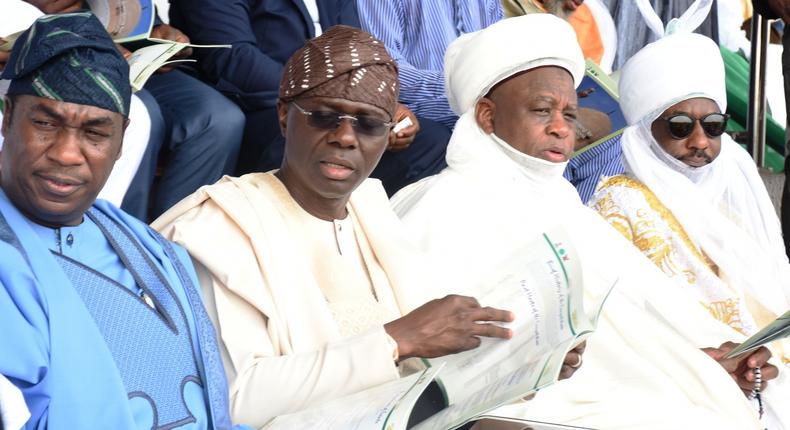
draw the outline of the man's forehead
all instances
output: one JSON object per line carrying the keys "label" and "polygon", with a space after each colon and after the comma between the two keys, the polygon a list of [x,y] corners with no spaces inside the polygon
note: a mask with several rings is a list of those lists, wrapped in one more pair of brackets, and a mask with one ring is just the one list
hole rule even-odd
{"label": "man's forehead", "polygon": [[55,100],[43,97],[28,95],[19,95],[14,97],[14,101],[19,108],[25,108],[34,111],[50,115],[55,115],[67,118],[79,118],[85,120],[106,118],[110,120],[116,120],[123,121],[124,117],[120,113],[90,105],[81,104]]}
{"label": "man's forehead", "polygon": [[690,113],[693,111],[716,112],[721,112],[715,101],[705,97],[696,97],[694,98],[686,99],[674,104],[665,110],[666,113]]}
{"label": "man's forehead", "polygon": [[[493,94],[496,92],[512,96],[514,90],[521,90],[524,94],[520,94],[519,97],[523,97],[536,98],[544,96],[549,96],[559,91],[567,92],[569,96],[573,93],[573,101],[575,104],[576,99],[573,79],[570,73],[563,68],[555,66],[543,66],[524,71],[509,77],[501,81],[494,86],[490,93]],[[497,91],[497,89],[504,87],[503,91]]]}

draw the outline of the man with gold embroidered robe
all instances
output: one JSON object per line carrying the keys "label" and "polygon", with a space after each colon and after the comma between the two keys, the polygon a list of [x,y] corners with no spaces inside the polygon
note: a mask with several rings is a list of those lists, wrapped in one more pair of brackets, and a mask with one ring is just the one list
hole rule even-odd
{"label": "man with gold embroidered robe", "polygon": [[[645,47],[625,64],[619,84],[622,110],[629,124],[622,137],[623,161],[626,173],[603,180],[589,205],[689,295],[689,300],[703,308],[710,319],[731,331],[733,340],[745,339],[790,309],[790,265],[786,256],[778,219],[754,163],[747,153],[724,132],[727,123],[724,66],[717,46],[709,38],[679,31]],[[770,348],[780,367],[780,379],[771,384],[790,387],[785,374],[790,372],[790,344],[786,339],[772,343]],[[787,409],[790,403],[770,405],[775,409]],[[663,35],[663,28],[655,24],[656,33]]]}

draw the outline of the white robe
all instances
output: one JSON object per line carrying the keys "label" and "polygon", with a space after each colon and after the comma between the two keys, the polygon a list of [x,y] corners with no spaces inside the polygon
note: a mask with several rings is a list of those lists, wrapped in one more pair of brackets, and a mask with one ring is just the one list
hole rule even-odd
{"label": "white robe", "polygon": [[[256,173],[237,178],[225,177],[216,184],[202,188],[173,207],[151,225],[166,237],[185,247],[193,259],[209,313],[217,329],[229,382],[232,418],[237,422],[260,427],[275,416],[295,412],[396,379],[400,373],[393,360],[393,346],[381,323],[360,334],[343,337],[343,322],[338,322],[320,284],[326,281],[327,273],[315,273],[310,252],[305,250],[300,235],[308,230],[300,228],[297,211],[301,210],[280,181],[271,173]],[[390,208],[384,191],[378,180],[367,180],[352,193],[348,206],[358,237],[365,237],[386,278],[377,285],[376,277],[372,278],[374,288],[391,288],[399,313],[404,314],[432,298],[433,289],[423,287],[427,281],[413,250],[404,239],[401,224]]]}
{"label": "white robe", "polygon": [[583,260],[582,266],[587,303],[596,303],[614,278],[620,280],[606,304],[597,332],[590,338],[582,367],[571,379],[562,381],[543,391],[532,401],[503,408],[505,413],[534,419],[607,429],[620,428],[658,429],[681,428],[761,429],[755,410],[728,374],[698,348],[718,345],[727,340],[736,340],[724,325],[711,323],[701,307],[673,284],[631,245],[595,213],[583,205],[573,187],[561,177],[562,168],[527,157],[499,144],[477,127],[472,113],[468,112],[459,120],[448,148],[448,168],[439,174],[404,189],[393,198],[393,206],[422,246],[436,259],[447,262],[457,274],[473,280],[484,281],[494,263],[506,257],[514,245],[535,236],[554,224],[560,224],[567,230]]}

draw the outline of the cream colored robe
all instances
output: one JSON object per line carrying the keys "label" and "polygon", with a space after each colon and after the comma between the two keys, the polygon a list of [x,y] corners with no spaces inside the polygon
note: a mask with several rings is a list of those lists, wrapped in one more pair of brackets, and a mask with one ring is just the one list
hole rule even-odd
{"label": "cream colored robe", "polygon": [[[606,303],[597,331],[590,337],[581,369],[571,378],[539,392],[533,401],[502,408],[497,414],[604,429],[652,429],[709,428],[741,430],[761,428],[755,410],[727,373],[698,348],[718,345],[725,341],[743,339],[706,315],[706,311],[670,281],[599,216],[581,203],[573,187],[561,177],[562,169],[528,159],[511,149],[506,151],[476,126],[472,112],[461,116],[448,147],[448,169],[404,189],[393,198],[393,206],[424,249],[452,264],[453,270],[484,286],[492,267],[509,256],[516,243],[526,241],[557,223],[567,229],[581,259],[587,304],[596,303],[615,278],[620,280]],[[771,393],[771,386],[766,394],[781,402],[781,392]]]}
{"label": "cream colored robe", "polygon": [[[153,224],[156,229],[188,250],[195,264],[208,309],[217,329],[229,382],[232,418],[237,422],[259,427],[277,415],[295,412],[328,400],[350,394],[398,378],[399,372],[392,359],[393,348],[382,326],[345,339],[341,337],[326,300],[313,274],[306,253],[300,248],[290,221],[295,203],[279,180],[271,173],[256,173],[237,178],[226,177],[214,185],[202,188],[175,206]],[[404,241],[399,221],[390,208],[385,192],[377,180],[367,180],[352,194],[348,208],[359,222],[353,227],[365,237],[388,279],[401,312],[406,313],[431,298],[412,248]]]}

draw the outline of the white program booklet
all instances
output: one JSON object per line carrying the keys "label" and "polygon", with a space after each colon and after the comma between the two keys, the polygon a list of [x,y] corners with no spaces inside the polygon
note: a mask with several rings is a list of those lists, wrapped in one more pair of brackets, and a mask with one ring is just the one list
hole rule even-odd
{"label": "white program booklet", "polygon": [[163,66],[179,62],[195,62],[191,59],[175,60],[171,61],[171,58],[183,49],[187,47],[200,48],[230,48],[230,45],[197,45],[159,39],[148,39],[155,44],[135,50],[127,60],[130,67],[130,80],[133,91],[138,91],[142,89],[145,83],[157,70]]}
{"label": "white program booklet", "polygon": [[500,280],[479,300],[482,305],[513,311],[517,319],[507,325],[514,332],[510,340],[483,338],[479,348],[437,359],[425,360],[430,365],[444,365],[437,379],[450,406],[417,426],[419,430],[457,428],[477,416],[532,393],[557,381],[566,353],[590,335],[596,327],[603,303],[588,318],[583,306],[583,287],[580,260],[565,230],[559,227],[546,232],[513,254],[511,260],[503,263],[499,270]]}
{"label": "white program booklet", "polygon": [[16,41],[19,37],[25,30],[24,30],[8,35],[0,37],[0,52],[11,52]]}
{"label": "white program booklet", "polygon": [[[566,353],[589,336],[596,327],[603,303],[588,317],[584,310],[582,276],[579,258],[565,230],[557,227],[527,243],[495,271],[499,274],[483,296],[478,298],[481,305],[510,310],[515,314],[515,320],[505,325],[514,332],[510,340],[483,338],[479,348],[437,359],[423,360],[429,368],[426,372],[321,405],[316,408],[275,419],[266,429],[306,428],[331,430],[350,429],[372,429],[405,430],[409,416],[419,396],[434,378],[442,391],[449,406],[416,426],[414,430],[431,430],[454,429],[498,407],[522,398],[557,381]],[[383,417],[386,413],[389,418],[383,421],[371,419]]]}
{"label": "white program booklet", "polygon": [[726,358],[735,357],[752,351],[762,346],[770,343],[790,336],[790,310],[782,315],[739,345],[727,354]]}
{"label": "white program booklet", "polygon": [[278,416],[262,428],[265,430],[287,430],[300,429],[323,430],[383,430],[406,429],[410,413],[419,397],[441,368],[434,367],[412,375],[339,399],[327,402],[314,408],[293,414]]}
{"label": "white program booklet", "polygon": [[470,430],[595,430],[590,428],[564,425],[555,423],[527,420],[489,415],[485,415],[478,418],[474,427]]}

